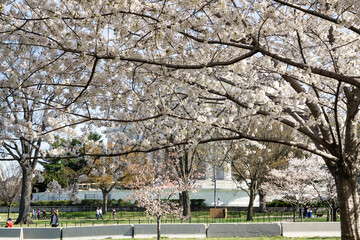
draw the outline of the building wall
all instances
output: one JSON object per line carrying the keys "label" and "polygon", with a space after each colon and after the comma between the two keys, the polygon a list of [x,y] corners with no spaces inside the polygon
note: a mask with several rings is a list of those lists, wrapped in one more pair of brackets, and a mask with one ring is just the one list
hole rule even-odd
{"label": "building wall", "polygon": [[[215,199],[220,198],[221,206],[238,207],[246,207],[248,204],[249,198],[246,192],[238,188],[232,180],[217,180],[216,183],[217,186]],[[209,180],[203,180],[198,182],[199,186],[198,192],[189,194],[191,199],[204,199],[207,206],[214,206],[214,185],[213,181]],[[67,193],[63,193],[60,195],[56,195],[52,193],[33,193],[33,201],[46,201],[65,200],[69,200],[69,197]],[[79,191],[78,196],[82,199],[102,199],[102,195],[101,191]],[[109,199],[122,199],[127,198],[131,191],[129,190],[114,190],[109,194]],[[255,203],[255,207],[259,206],[258,199],[256,199]]]}

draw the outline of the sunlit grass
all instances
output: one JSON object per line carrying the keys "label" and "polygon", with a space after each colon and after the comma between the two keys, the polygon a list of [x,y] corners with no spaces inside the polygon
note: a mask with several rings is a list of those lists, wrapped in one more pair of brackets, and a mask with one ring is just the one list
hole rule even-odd
{"label": "sunlit grass", "polygon": [[[342,238],[338,237],[313,237],[289,238],[280,236],[276,236],[274,237],[263,237],[243,238],[236,238],[232,237],[230,238],[207,238],[205,239],[216,240],[338,240]],[[171,238],[163,237],[160,239],[173,240],[183,240],[185,239],[177,238]],[[135,238],[132,240],[146,240],[157,239],[155,238],[148,238],[144,239],[140,238]],[[186,240],[200,240],[204,238],[202,238],[186,238]],[[121,240],[119,239],[112,239],[115,240]]]}
{"label": "sunlit grass", "polygon": [[[141,224],[156,223],[155,219],[148,217],[144,212],[128,211],[117,211],[115,220],[112,219],[112,213],[110,212],[103,216],[104,220],[95,220],[95,211],[85,212],[61,212],[61,206],[59,209],[59,220],[60,227],[76,226],[80,226],[126,224]],[[225,219],[214,219],[209,217],[209,211],[192,211],[192,218],[188,220],[182,220],[169,216],[165,219],[162,220],[162,223],[204,223],[208,225],[212,223],[246,223],[246,211],[228,211],[228,217]],[[282,221],[293,222],[293,213],[289,212],[285,212],[283,213],[254,213],[254,223],[271,222],[278,222]],[[48,227],[50,224],[50,219],[45,220],[35,220],[34,224],[20,225],[16,225],[16,227]],[[325,222],[327,217],[314,217],[312,218],[306,218],[302,220],[305,222]],[[0,213],[1,226],[5,226],[7,215],[6,213]],[[12,213],[11,216],[15,221],[19,213]],[[296,221],[299,222],[300,220],[297,215]]]}

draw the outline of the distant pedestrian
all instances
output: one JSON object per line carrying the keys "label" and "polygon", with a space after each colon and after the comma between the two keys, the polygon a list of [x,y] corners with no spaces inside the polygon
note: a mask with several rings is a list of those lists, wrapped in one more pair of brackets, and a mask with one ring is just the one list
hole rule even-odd
{"label": "distant pedestrian", "polygon": [[51,218],[50,223],[52,227],[57,227],[59,225],[58,220],[58,212],[56,210],[52,209],[51,212]]}
{"label": "distant pedestrian", "polygon": [[104,220],[103,217],[102,212],[102,208],[100,206],[99,211],[99,219],[100,217],[103,221]]}
{"label": "distant pedestrian", "polygon": [[306,218],[308,214],[308,210],[307,206],[305,206],[303,214],[304,217]]}
{"label": "distant pedestrian", "polygon": [[37,213],[36,209],[33,209],[32,214],[32,219],[35,220],[37,215]]}
{"label": "distant pedestrian", "polygon": [[216,205],[219,206],[221,206],[221,202],[219,197],[217,200],[217,201]]}
{"label": "distant pedestrian", "polygon": [[41,214],[41,213],[40,209],[37,209],[37,219],[40,220]]}
{"label": "distant pedestrian", "polygon": [[98,221],[99,217],[99,207],[97,207],[96,212],[96,218]]}
{"label": "distant pedestrian", "polygon": [[4,227],[9,228],[13,228],[14,225],[12,221],[12,218],[8,218],[8,220],[6,222],[6,226]]}
{"label": "distant pedestrian", "polygon": [[112,213],[113,219],[115,219],[116,212],[115,208],[113,208]]}

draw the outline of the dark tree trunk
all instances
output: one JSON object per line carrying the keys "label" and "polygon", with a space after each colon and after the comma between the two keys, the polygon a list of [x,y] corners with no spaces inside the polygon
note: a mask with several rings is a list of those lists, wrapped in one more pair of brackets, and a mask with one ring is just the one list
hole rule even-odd
{"label": "dark tree trunk", "polygon": [[183,210],[183,216],[187,218],[190,218],[191,216],[191,205],[190,196],[188,191],[183,191],[181,194],[181,199]]}
{"label": "dark tree trunk", "polygon": [[103,200],[103,214],[106,214],[108,211],[108,192],[106,190],[102,190]]}
{"label": "dark tree trunk", "polygon": [[337,221],[337,206],[335,200],[333,200],[331,201],[332,213],[332,221],[335,222]]}
{"label": "dark tree trunk", "polygon": [[181,191],[179,194],[179,207],[183,207],[183,197]]}
{"label": "dark tree trunk", "polygon": [[33,179],[32,173],[33,175],[32,170],[25,167],[22,167],[22,188],[21,192],[20,205],[19,214],[15,224],[22,224],[33,223],[33,222],[30,215],[30,209],[32,186],[32,177]]}
{"label": "dark tree trunk", "polygon": [[332,220],[332,210],[330,205],[327,210],[327,215],[326,220],[327,222],[331,222]]}
{"label": "dark tree trunk", "polygon": [[10,218],[11,216],[10,217],[11,213],[12,204],[9,204],[8,207],[8,214],[7,218]]}
{"label": "dark tree trunk", "polygon": [[[293,222],[296,222],[296,214],[297,208],[295,205],[293,208]],[[300,214],[302,214],[301,211]]]}
{"label": "dark tree trunk", "polygon": [[[338,174],[336,177],[336,185],[339,202],[340,209],[341,229],[342,237],[341,235],[342,240],[355,240],[360,239],[359,228],[360,230],[359,217],[359,196],[357,186],[357,174],[352,174],[355,176],[347,176],[344,174]],[[336,209],[332,209],[336,213]]]}
{"label": "dark tree trunk", "polygon": [[301,203],[300,207],[300,211],[299,216],[301,220],[301,222],[303,222],[304,216],[304,207]]}
{"label": "dark tree trunk", "polygon": [[253,221],[253,207],[255,199],[256,194],[255,189],[255,188],[254,184],[251,184],[249,191],[250,191],[249,194],[249,202],[247,210],[247,221]]}
{"label": "dark tree trunk", "polygon": [[160,240],[161,236],[160,225],[160,221],[161,219],[158,215],[157,217],[157,240]]}

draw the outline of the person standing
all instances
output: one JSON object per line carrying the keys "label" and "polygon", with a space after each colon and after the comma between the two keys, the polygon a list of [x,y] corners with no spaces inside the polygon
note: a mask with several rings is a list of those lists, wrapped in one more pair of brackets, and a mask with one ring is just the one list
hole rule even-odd
{"label": "person standing", "polygon": [[41,213],[40,209],[37,209],[37,219],[40,220],[41,214]]}
{"label": "person standing", "polygon": [[57,227],[59,225],[58,220],[58,212],[52,208],[51,213],[51,218],[50,223],[52,227]]}
{"label": "person standing", "polygon": [[37,212],[36,209],[33,209],[33,220],[36,220],[37,216]]}
{"label": "person standing", "polygon": [[97,207],[96,212],[96,218],[98,221],[99,217],[99,207]]}
{"label": "person standing", "polygon": [[113,219],[115,219],[116,212],[115,208],[113,208],[112,213]]}

